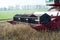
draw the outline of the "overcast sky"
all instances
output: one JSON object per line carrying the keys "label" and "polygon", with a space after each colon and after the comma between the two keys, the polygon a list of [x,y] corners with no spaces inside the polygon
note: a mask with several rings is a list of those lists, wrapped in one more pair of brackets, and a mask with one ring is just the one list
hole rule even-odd
{"label": "overcast sky", "polygon": [[0,0],[0,7],[5,7],[10,6],[21,5],[19,6],[24,5],[38,5],[36,4],[41,5],[45,5],[45,0]]}

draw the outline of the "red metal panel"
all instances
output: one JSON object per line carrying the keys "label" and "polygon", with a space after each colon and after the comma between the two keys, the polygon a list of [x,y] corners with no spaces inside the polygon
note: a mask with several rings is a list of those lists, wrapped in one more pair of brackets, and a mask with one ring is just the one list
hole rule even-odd
{"label": "red metal panel", "polygon": [[[55,17],[56,19],[52,21],[47,24],[43,24],[37,25],[39,24],[33,26],[36,26],[32,28],[39,30],[46,30],[50,29],[51,30],[55,30],[60,29],[60,16],[57,16]],[[52,16],[52,18],[53,18],[53,17]]]}

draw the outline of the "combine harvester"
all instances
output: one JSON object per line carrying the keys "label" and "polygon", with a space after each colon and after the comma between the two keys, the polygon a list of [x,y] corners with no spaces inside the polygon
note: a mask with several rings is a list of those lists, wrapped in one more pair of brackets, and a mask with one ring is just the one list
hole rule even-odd
{"label": "combine harvester", "polygon": [[[60,9],[60,0],[54,0],[54,4],[46,4],[49,6],[54,6],[47,11],[49,12],[36,12],[30,15],[21,15],[17,14],[13,17],[13,21],[8,21],[9,23],[14,24],[17,22],[23,22],[28,23],[32,26],[31,27],[37,30],[60,30],[60,13],[59,15],[60,11],[59,13]],[[55,12],[50,12],[54,10],[55,10]]]}

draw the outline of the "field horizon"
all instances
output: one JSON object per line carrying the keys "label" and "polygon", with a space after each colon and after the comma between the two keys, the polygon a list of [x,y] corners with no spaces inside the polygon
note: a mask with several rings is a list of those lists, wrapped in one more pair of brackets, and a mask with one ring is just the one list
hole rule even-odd
{"label": "field horizon", "polygon": [[34,9],[32,10],[10,10],[4,11],[0,11],[0,19],[12,19],[14,15],[19,14],[31,14],[35,12],[43,12],[49,10],[47,9]]}

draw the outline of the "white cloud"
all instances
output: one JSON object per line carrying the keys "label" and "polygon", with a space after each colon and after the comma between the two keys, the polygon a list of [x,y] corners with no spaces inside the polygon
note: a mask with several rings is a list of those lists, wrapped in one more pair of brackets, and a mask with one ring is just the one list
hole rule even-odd
{"label": "white cloud", "polygon": [[34,5],[38,4],[39,5],[45,5],[45,0],[0,0],[0,7],[4,7],[17,5]]}

